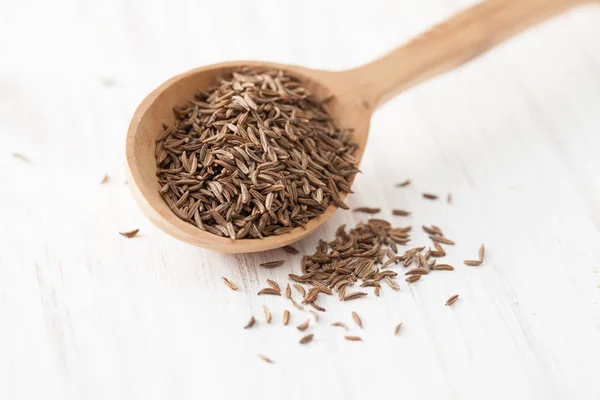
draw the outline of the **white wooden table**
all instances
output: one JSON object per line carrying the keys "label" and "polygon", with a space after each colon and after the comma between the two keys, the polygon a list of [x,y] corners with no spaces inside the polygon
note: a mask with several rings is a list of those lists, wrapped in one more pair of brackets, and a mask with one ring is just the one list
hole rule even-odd
{"label": "white wooden table", "polygon": [[[583,7],[525,33],[465,67],[406,92],[378,111],[372,120],[371,137],[349,205],[383,207],[386,219],[393,207],[412,210],[411,218],[396,218],[399,224],[437,224],[457,243],[446,259],[458,268],[453,273],[435,273],[410,286],[400,278],[401,290],[342,304],[332,297],[322,302],[327,310],[312,329],[316,339],[305,347],[296,343],[302,333],[281,323],[283,309],[291,309],[294,327],[308,317],[283,299],[255,295],[269,277],[286,284],[288,272],[299,272],[299,258],[279,251],[249,255],[223,255],[181,244],[153,227],[136,208],[124,179],[124,139],[129,117],[143,96],[168,77],[199,65],[233,59],[260,59],[331,69],[348,68],[370,60],[471,3],[463,0],[283,1],[68,1],[2,0],[0,10],[0,399],[211,399],[215,398],[310,399],[432,398],[439,399],[599,399],[600,390],[600,7]],[[331,237],[340,222],[352,225],[365,216],[340,211],[322,230],[296,245],[304,253],[312,252],[318,239]],[[342,331],[329,325],[338,319],[350,325],[352,309],[363,317],[362,343],[344,342]],[[462,259],[474,257],[481,242],[487,243],[487,260],[481,268],[464,267]],[[454,205],[421,199],[422,191],[454,195]],[[260,270],[258,263],[283,257],[288,261],[278,270]],[[268,304],[275,316],[271,326],[263,322],[262,306]],[[241,286],[234,293],[220,282],[225,275]],[[116,232],[140,228],[139,237],[127,240]],[[252,313],[260,320],[254,329],[241,329]],[[443,304],[453,292],[462,296],[451,308]],[[393,183],[410,177],[413,185],[398,190]],[[425,235],[416,228],[413,243],[425,243]],[[31,165],[11,156],[14,151],[30,157]],[[276,362],[271,366],[257,358],[260,352]],[[400,336],[393,337],[394,325],[404,322]],[[111,177],[107,184],[98,184],[105,173]]]}

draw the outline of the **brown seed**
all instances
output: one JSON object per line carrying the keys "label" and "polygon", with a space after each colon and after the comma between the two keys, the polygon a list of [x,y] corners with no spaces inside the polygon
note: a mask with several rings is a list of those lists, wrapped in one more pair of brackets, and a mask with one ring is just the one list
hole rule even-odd
{"label": "brown seed", "polygon": [[478,260],[464,260],[464,264],[468,266],[480,266],[482,262]]}
{"label": "brown seed", "polygon": [[379,287],[375,287],[374,292],[375,296],[379,297],[380,296],[380,292],[381,288]]}
{"label": "brown seed", "polygon": [[238,290],[238,287],[227,278],[226,277],[222,277],[222,279],[226,286],[228,286],[231,290],[236,291]]}
{"label": "brown seed", "polygon": [[349,341],[362,341],[362,338],[358,336],[344,336],[345,339]]}
{"label": "brown seed", "polygon": [[270,269],[279,267],[284,264],[285,260],[278,260],[276,261],[267,262],[260,264],[259,265],[259,266]]}
{"label": "brown seed", "polygon": [[128,238],[132,238],[132,237],[136,236],[139,231],[139,229],[137,229],[133,230],[124,232],[119,232],[119,234],[123,236]]}
{"label": "brown seed", "polygon": [[318,296],[320,292],[319,288],[317,287],[312,287],[307,293],[302,302],[305,304],[311,303],[315,301]]}
{"label": "brown seed", "polygon": [[344,323],[340,322],[335,322],[331,324],[333,325],[331,326],[341,327],[346,330],[348,331],[349,329]]}
{"label": "brown seed", "polygon": [[343,300],[346,301],[352,300],[355,299],[369,295],[365,292],[355,292],[345,295]]}
{"label": "brown seed", "polygon": [[272,364],[274,364],[274,362],[269,358],[263,355],[258,354],[258,357],[267,363]]}
{"label": "brown seed", "polygon": [[450,271],[454,270],[454,267],[448,264],[438,264],[431,267],[432,270],[436,270],[441,271],[445,270],[446,271]]}
{"label": "brown seed", "polygon": [[289,282],[286,287],[285,296],[288,299],[292,298],[291,297],[291,288]]}
{"label": "brown seed", "polygon": [[413,283],[417,281],[421,278],[422,275],[416,274],[418,275],[411,275],[406,278],[406,281],[410,283]]}
{"label": "brown seed", "polygon": [[31,162],[29,158],[24,155],[20,153],[15,153],[17,152],[13,153],[12,152],[13,157],[14,157],[29,164],[31,164]]}
{"label": "brown seed", "polygon": [[375,214],[380,212],[382,210],[379,208],[363,207],[359,207],[352,210],[355,212],[359,212],[371,214]]}
{"label": "brown seed", "polygon": [[299,343],[302,344],[306,344],[312,341],[312,340],[314,336],[313,334],[308,334],[300,339]]}
{"label": "brown seed", "polygon": [[396,216],[409,216],[411,213],[407,211],[398,209],[394,209],[393,211],[392,209],[392,214]]}
{"label": "brown seed", "polygon": [[284,310],[283,315],[283,322],[284,326],[287,326],[289,322],[290,316],[290,312],[288,310]]}
{"label": "brown seed", "polygon": [[483,245],[482,243],[479,249],[479,259],[482,263],[484,261],[485,251],[484,243]]}
{"label": "brown seed", "polygon": [[456,302],[459,297],[459,294],[456,294],[452,296],[446,301],[445,305],[448,306],[452,305],[455,301]]}
{"label": "brown seed", "polygon": [[265,288],[261,289],[258,293],[258,295],[274,295],[279,296],[281,295],[281,291],[270,287],[269,288]]}
{"label": "brown seed", "polygon": [[300,252],[297,249],[290,245],[286,245],[288,246],[281,247],[283,248],[281,249],[290,254],[297,254]]}
{"label": "brown seed", "polygon": [[396,183],[396,187],[403,187],[408,186],[411,182],[411,180],[409,179],[406,180],[397,184]]}
{"label": "brown seed", "polygon": [[270,286],[278,291],[282,290],[281,289],[279,285],[274,281],[270,279],[267,279],[267,282]]}
{"label": "brown seed", "polygon": [[398,335],[403,324],[404,323],[398,323],[400,324],[396,325],[394,332],[394,335]]}
{"label": "brown seed", "polygon": [[422,195],[424,198],[434,200],[438,198],[438,196],[434,194],[428,193],[423,193]]}
{"label": "brown seed", "polygon": [[315,311],[313,310],[309,310],[309,311],[313,316],[315,320],[315,323],[319,321],[319,314]]}
{"label": "brown seed", "polygon": [[313,302],[309,304],[311,305],[310,306],[319,311],[324,312],[326,311],[326,309],[320,306],[314,302]]}
{"label": "brown seed", "polygon": [[388,285],[395,291],[399,291],[400,289],[399,285],[391,278],[391,277],[387,276],[384,278]]}
{"label": "brown seed", "polygon": [[450,192],[447,196],[447,200],[448,204],[452,204],[453,202],[452,194]]}
{"label": "brown seed", "polygon": [[270,324],[272,319],[272,316],[270,311],[267,306],[263,306],[264,314],[265,314],[265,318],[266,322]]}
{"label": "brown seed", "polygon": [[255,323],[255,319],[253,315],[252,315],[250,319],[246,325],[245,324],[244,329],[247,329],[253,327]]}
{"label": "brown seed", "polygon": [[290,300],[295,308],[299,310],[304,310],[303,306],[299,305],[293,298],[290,298]]}
{"label": "brown seed", "polygon": [[104,184],[108,182],[109,181],[109,177],[108,175],[104,175],[100,183],[100,184]]}
{"label": "brown seed", "polygon": [[405,275],[424,275],[429,273],[429,270],[425,268],[420,267],[418,268],[414,268],[405,273]]}
{"label": "brown seed", "polygon": [[455,242],[451,240],[441,236],[435,236],[431,235],[430,238],[432,240],[435,242],[437,242],[449,245],[455,245]]}
{"label": "brown seed", "polygon": [[352,313],[352,317],[356,324],[362,329],[363,327],[362,321],[360,317],[357,313],[353,311]]}
{"label": "brown seed", "polygon": [[306,292],[304,288],[300,285],[296,283],[293,285],[295,289],[299,292],[302,297],[304,297],[306,296]]}
{"label": "brown seed", "polygon": [[305,322],[297,326],[297,329],[301,331],[305,331],[309,326],[310,322],[310,319],[307,319]]}

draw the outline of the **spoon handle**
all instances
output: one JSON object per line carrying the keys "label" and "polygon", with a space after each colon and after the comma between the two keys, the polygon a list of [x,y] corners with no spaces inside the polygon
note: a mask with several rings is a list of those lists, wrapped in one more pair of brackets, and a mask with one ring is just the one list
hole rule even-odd
{"label": "spoon handle", "polygon": [[370,103],[380,105],[407,88],[457,67],[465,63],[521,31],[579,4],[588,2],[584,0],[486,0],[462,11],[379,59],[360,67],[341,73],[340,79],[346,85],[346,90],[350,89]]}

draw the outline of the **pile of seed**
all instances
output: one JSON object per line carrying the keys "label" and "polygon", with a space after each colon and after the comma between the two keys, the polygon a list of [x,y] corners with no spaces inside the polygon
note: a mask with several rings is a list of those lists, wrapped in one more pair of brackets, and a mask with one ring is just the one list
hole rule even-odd
{"label": "pile of seed", "polygon": [[351,139],[351,131],[337,129],[323,103],[314,98],[298,79],[276,70],[256,69],[246,67],[205,91],[200,91],[187,104],[174,108],[175,120],[156,141],[157,178],[160,184],[160,194],[178,217],[208,232],[233,239],[256,238],[287,233],[295,227],[304,226],[311,219],[323,213],[330,204],[347,209],[340,197],[340,192],[351,192],[350,183],[358,169],[353,154],[358,145]]}

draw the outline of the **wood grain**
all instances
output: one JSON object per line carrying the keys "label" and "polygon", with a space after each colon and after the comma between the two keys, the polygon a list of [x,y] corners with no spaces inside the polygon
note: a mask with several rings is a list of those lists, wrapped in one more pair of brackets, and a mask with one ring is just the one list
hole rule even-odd
{"label": "wood grain", "polygon": [[[339,223],[354,224],[365,216],[341,211],[315,233],[298,243],[298,256],[276,251],[242,255],[224,255],[190,246],[169,237],[148,222],[130,196],[123,166],[123,141],[129,119],[142,98],[160,83],[179,72],[225,60],[262,59],[319,69],[344,70],[374,59],[474,2],[437,0],[377,0],[369,2],[265,2],[89,1],[84,6],[68,0],[0,3],[0,165],[3,170],[0,215],[0,399],[112,399],[217,398],[225,392],[228,398],[303,399],[318,396],[338,398],[532,399],[592,399],[599,398],[600,334],[600,156],[600,9],[586,5],[524,33],[461,68],[411,89],[385,104],[372,118],[370,136],[348,205],[381,207],[387,219],[394,207],[413,212],[410,217],[395,217],[399,224],[437,225],[456,243],[445,260],[457,269],[430,273],[412,286],[400,279],[401,290],[344,303],[324,296],[312,343],[301,347],[295,326],[311,316],[292,307],[283,297],[255,296],[269,277],[284,287],[288,272],[298,273],[301,255],[310,252],[320,238],[332,237]],[[485,264],[475,269],[462,265],[462,260],[475,255],[481,242],[486,244]],[[256,265],[285,258],[284,266],[266,271]],[[364,330],[351,326],[353,309],[363,318]],[[262,306],[267,305],[274,316],[270,325],[264,322]],[[138,235],[128,240],[117,233],[138,228]],[[240,288],[235,293],[222,283],[224,275]],[[455,292],[461,299],[449,308],[443,304]],[[290,326],[281,323],[284,309],[291,310]],[[242,329],[253,313],[258,320],[252,329]],[[423,200],[422,192],[438,193],[440,200]],[[363,382],[390,382],[382,385],[357,384],[356,367]],[[363,342],[347,342],[343,335],[361,335]],[[334,320],[344,322],[352,331],[329,326]],[[15,152],[29,157],[31,165],[12,157]],[[408,177],[413,182],[405,188],[393,187]],[[425,243],[427,236],[418,232],[413,243]],[[275,364],[263,363],[256,354],[268,356]],[[398,322],[404,322],[398,337],[392,331]],[[443,201],[451,191],[454,204]],[[99,185],[105,173],[112,179]]]}

